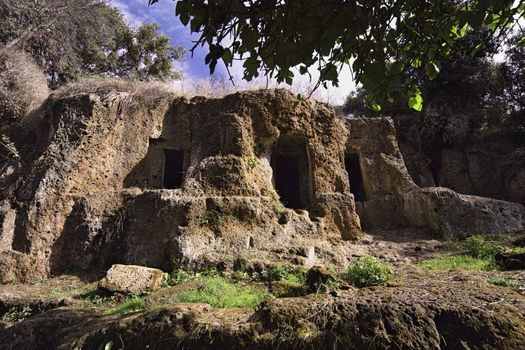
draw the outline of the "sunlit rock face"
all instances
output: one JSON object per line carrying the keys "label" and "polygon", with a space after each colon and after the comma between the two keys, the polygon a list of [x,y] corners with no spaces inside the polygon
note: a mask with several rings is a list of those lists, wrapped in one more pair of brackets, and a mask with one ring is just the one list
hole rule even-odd
{"label": "sunlit rock face", "polygon": [[[4,190],[0,196],[0,282],[30,280],[50,275],[107,268],[113,264],[133,264],[169,270],[177,267],[196,268],[210,265],[228,268],[239,258],[263,261],[287,261],[298,264],[345,263],[353,248],[347,243],[361,236],[362,229],[422,227],[441,233],[464,235],[523,229],[524,209],[518,204],[458,195],[446,189],[420,190],[407,173],[397,142],[391,119],[343,119],[328,105],[301,98],[285,90],[266,90],[236,93],[219,99],[197,97],[186,99],[158,89],[130,87],[120,85],[64,92],[51,96],[28,127],[25,156],[16,164],[1,164],[0,185]],[[474,217],[498,218],[469,223],[462,220],[462,210]]]}

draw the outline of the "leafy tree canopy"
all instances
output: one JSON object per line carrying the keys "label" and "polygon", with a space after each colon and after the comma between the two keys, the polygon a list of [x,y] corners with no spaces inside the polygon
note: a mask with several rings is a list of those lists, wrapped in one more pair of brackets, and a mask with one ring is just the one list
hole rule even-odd
{"label": "leafy tree canopy", "polygon": [[508,50],[506,51],[507,59],[503,66],[503,75],[506,82],[505,98],[512,117],[518,122],[525,127],[525,46],[515,45],[520,40],[524,41],[518,34],[509,40]]}
{"label": "leafy tree canopy", "polygon": [[[423,101],[417,81],[401,79],[403,72],[413,68],[431,79],[435,78],[441,69],[442,64],[437,57],[448,57],[456,40],[463,37],[469,30],[476,30],[483,25],[503,38],[525,11],[525,1],[503,0],[445,0],[441,1],[417,0],[364,0],[344,1],[306,0],[296,1],[274,0],[179,0],[176,6],[176,14],[184,25],[189,25],[191,31],[200,35],[195,46],[207,44],[210,50],[205,60],[212,73],[220,59],[230,68],[235,59],[244,59],[244,78],[249,81],[261,72],[282,82],[292,83],[295,73],[307,74],[310,67],[317,67],[320,73],[319,85],[330,82],[337,86],[339,73],[344,65],[350,65],[357,82],[361,83],[368,93],[367,100],[377,110],[381,109],[381,103],[392,100],[394,91],[402,87],[403,95],[412,109],[421,110]],[[522,37],[518,45],[524,45],[525,41]],[[150,5],[160,0],[149,0]]]}
{"label": "leafy tree canopy", "polygon": [[91,74],[140,79],[154,78],[161,79],[174,77],[176,73],[172,66],[172,61],[182,59],[185,51],[182,47],[171,47],[167,36],[158,34],[158,24],[145,24],[134,30],[128,26],[119,10],[110,6],[103,0],[0,0],[0,51],[11,51],[18,48],[30,53],[42,68],[47,76],[49,85],[55,88],[70,80],[74,80],[83,75]]}
{"label": "leafy tree canopy", "polygon": [[[417,82],[426,98],[425,105],[421,114],[411,110],[397,99],[392,103],[385,103],[379,113],[374,111],[366,102],[367,91],[361,88],[347,98],[342,111],[356,115],[370,117],[386,115],[394,118],[401,141],[407,141],[435,162],[439,162],[440,150],[451,146],[465,144],[481,136],[494,135],[504,132],[510,135],[525,134],[525,49],[515,46],[520,37],[519,33],[508,39],[506,61],[496,63],[492,58],[498,48],[497,38],[489,29],[482,27],[477,31],[468,33],[456,43],[452,51],[447,58],[439,57],[443,67],[438,77],[432,80],[425,76],[417,78]],[[403,73],[402,79],[414,79],[415,71],[408,71]],[[475,47],[483,47],[473,54]]]}

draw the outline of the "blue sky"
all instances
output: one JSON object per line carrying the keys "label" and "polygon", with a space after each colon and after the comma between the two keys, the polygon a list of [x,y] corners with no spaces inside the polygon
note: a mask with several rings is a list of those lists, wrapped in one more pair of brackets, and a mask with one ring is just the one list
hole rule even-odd
{"label": "blue sky", "polygon": [[[192,58],[189,50],[193,45],[192,40],[196,39],[195,34],[192,38],[189,28],[184,27],[175,15],[175,9],[176,1],[170,0],[161,0],[152,6],[148,6],[148,0],[110,0],[111,4],[119,8],[124,14],[127,20],[132,26],[137,26],[144,22],[155,22],[160,24],[160,31],[170,37],[172,45],[183,45],[187,50],[187,56],[182,68],[186,80],[191,81],[196,81],[209,78],[209,70],[204,61],[207,52],[207,48],[197,48]],[[316,98],[336,104],[342,103],[344,99],[355,87],[349,68],[346,68],[341,71],[339,88],[331,87],[327,89],[320,88],[315,94]],[[306,94],[313,84],[308,77],[304,76],[295,79],[294,84],[291,88],[297,92]],[[242,81],[242,63],[238,63],[230,70],[235,78],[236,85],[242,87],[250,87],[250,84]],[[216,70],[218,74],[226,75],[225,67],[219,63]],[[312,76],[315,78],[317,72],[311,71]],[[263,82],[259,81],[252,84],[257,84],[260,86]],[[276,86],[275,81],[271,86]],[[286,85],[280,85],[284,87],[290,87]]]}
{"label": "blue sky", "polygon": [[154,22],[159,23],[161,27],[160,31],[169,36],[171,39],[171,45],[182,45],[187,49],[188,53],[185,66],[185,73],[190,75],[192,79],[206,78],[209,74],[209,70],[204,63],[204,58],[206,54],[205,48],[198,48],[195,52],[193,59],[188,50],[193,46],[192,39],[189,29],[183,26],[175,15],[175,6],[176,2],[171,0],[161,0],[154,5],[148,7],[148,0],[110,0],[110,3],[119,8],[124,14],[126,18],[132,25],[137,26],[144,22]]}

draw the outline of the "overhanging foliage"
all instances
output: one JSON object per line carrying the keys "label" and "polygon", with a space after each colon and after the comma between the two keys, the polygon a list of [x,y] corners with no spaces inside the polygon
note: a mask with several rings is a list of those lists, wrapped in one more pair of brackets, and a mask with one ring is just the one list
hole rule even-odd
{"label": "overhanging foliage", "polygon": [[[421,110],[423,101],[417,83],[400,79],[402,73],[409,68],[415,68],[432,79],[439,73],[441,64],[435,57],[448,55],[456,39],[463,37],[467,31],[485,25],[503,38],[525,9],[525,1],[479,0],[455,0],[433,1],[411,0],[404,1],[388,0],[334,1],[310,0],[295,1],[273,0],[182,0],[177,2],[176,14],[184,25],[189,25],[191,31],[200,35],[194,47],[207,44],[210,49],[205,59],[212,73],[221,59],[228,68],[232,66],[234,60],[244,60],[244,79],[250,80],[262,73],[275,78],[279,81],[291,84],[296,73],[307,74],[310,67],[316,67],[320,74],[318,85],[330,82],[337,86],[339,82],[339,73],[344,65],[350,65],[355,79],[370,93],[368,100],[376,110],[381,109],[380,102],[393,100],[392,92],[401,86],[411,108]],[[160,0],[149,0],[150,5]]]}

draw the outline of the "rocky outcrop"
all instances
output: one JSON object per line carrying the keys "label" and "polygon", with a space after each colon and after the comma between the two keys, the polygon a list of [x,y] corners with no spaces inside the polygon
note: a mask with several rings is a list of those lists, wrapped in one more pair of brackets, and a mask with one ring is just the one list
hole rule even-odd
{"label": "rocky outcrop", "polygon": [[[297,244],[298,237],[353,239],[361,233],[342,158],[346,135],[345,127],[330,108],[322,104],[300,99],[284,90],[237,93],[221,99],[180,98],[166,92],[129,86],[101,87],[54,94],[42,110],[32,151],[14,175],[1,184],[11,190],[1,200],[0,222],[1,226],[0,281],[24,280],[72,271],[107,267],[114,263],[136,264],[169,269],[183,265],[191,267],[229,259],[233,255]],[[295,189],[280,201],[278,192],[285,193],[290,186]],[[281,181],[281,190],[276,192],[277,181]]]}
{"label": "rocky outcrop", "polygon": [[481,197],[459,194],[447,188],[423,188],[403,194],[404,210],[407,220],[413,225],[420,227],[428,227],[445,237],[455,237],[462,238],[476,234],[499,234],[519,231],[525,221],[525,211],[522,205],[515,203]]}
{"label": "rocky outcrop", "polygon": [[356,155],[359,162],[364,193],[363,199],[355,204],[364,229],[387,229],[413,226],[429,229],[441,237],[464,237],[476,234],[499,234],[520,231],[525,226],[525,207],[517,203],[475,196],[459,194],[447,188],[441,187],[425,187],[421,188],[414,183],[406,167],[398,145],[393,121],[389,118],[346,118],[349,135],[346,149],[347,153]]}
{"label": "rocky outcrop", "polygon": [[496,262],[504,269],[509,270],[521,270],[525,269],[525,253],[498,253],[495,257]]}
{"label": "rocky outcrop", "polygon": [[[332,108],[324,104],[304,99],[284,90],[241,92],[220,99],[184,98],[156,88],[131,84],[112,84],[83,88],[74,88],[53,94],[28,125],[23,161],[2,164],[0,206],[0,282],[26,281],[54,274],[107,268],[113,264],[135,264],[169,271],[177,267],[198,268],[209,266],[228,268],[238,256],[266,260],[276,259],[309,265],[322,262],[346,264],[348,253],[343,242],[361,236],[361,222],[367,230],[419,226],[444,234],[462,235],[515,231],[523,228],[524,207],[494,201],[458,196],[446,190],[421,191],[411,179],[398,146],[393,123],[389,118],[365,119],[344,119],[337,116]],[[479,221],[464,221],[461,213],[467,213]],[[311,254],[292,254],[307,249]]]}
{"label": "rocky outcrop", "polygon": [[[488,134],[481,133],[471,136],[460,144],[440,145],[422,145],[425,141],[420,139],[413,126],[409,128],[401,128],[403,140],[401,147],[409,172],[417,184],[424,187],[440,186],[450,188],[462,194],[476,195],[510,201],[525,204],[525,140],[523,132],[519,130],[507,131],[494,131]],[[425,155],[421,148],[425,148],[429,154]]]}
{"label": "rocky outcrop", "polygon": [[439,173],[439,180],[441,185],[466,194],[476,194],[494,198],[503,199],[525,204],[525,147],[507,145],[508,141],[503,143],[503,145],[488,141],[488,145],[497,150],[492,149],[486,145],[470,145],[464,149],[458,148],[446,148],[441,153],[441,167]]}

